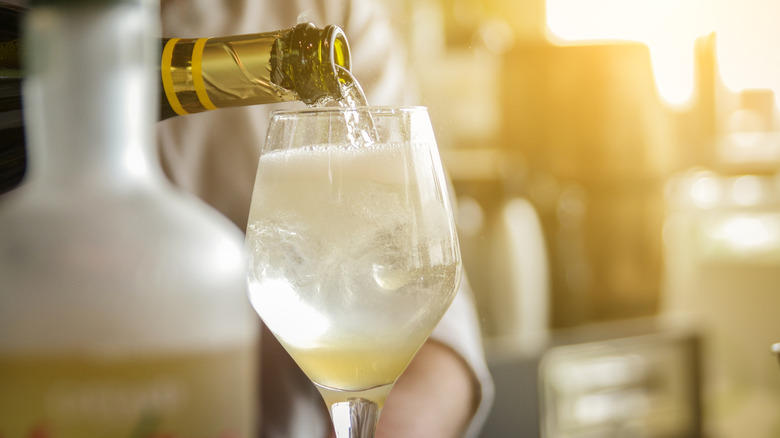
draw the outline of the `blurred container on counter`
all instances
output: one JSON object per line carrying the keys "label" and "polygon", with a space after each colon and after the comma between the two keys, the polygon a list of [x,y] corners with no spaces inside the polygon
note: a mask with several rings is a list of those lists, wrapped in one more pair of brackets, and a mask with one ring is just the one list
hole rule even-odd
{"label": "blurred container on counter", "polygon": [[688,320],[698,325],[703,336],[704,380],[706,423],[713,436],[771,438],[780,434],[780,373],[767,348],[777,341],[780,325],[777,312],[780,307],[780,166],[780,133],[776,119],[775,98],[770,90],[746,90],[733,97],[732,102],[723,102],[717,135],[712,143],[712,158],[706,167],[691,169],[670,180],[667,191],[668,216],[664,231],[666,276],[661,309],[667,315]]}

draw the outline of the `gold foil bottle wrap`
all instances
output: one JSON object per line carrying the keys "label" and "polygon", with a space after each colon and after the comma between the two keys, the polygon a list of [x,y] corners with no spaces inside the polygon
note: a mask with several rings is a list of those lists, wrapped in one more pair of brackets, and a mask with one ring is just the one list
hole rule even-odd
{"label": "gold foil bottle wrap", "polygon": [[180,115],[193,113],[234,106],[242,106],[294,100],[298,97],[294,92],[275,85],[271,80],[271,54],[274,43],[283,33],[267,33],[220,38],[178,39],[168,40],[164,47],[161,66],[163,90],[173,110]]}

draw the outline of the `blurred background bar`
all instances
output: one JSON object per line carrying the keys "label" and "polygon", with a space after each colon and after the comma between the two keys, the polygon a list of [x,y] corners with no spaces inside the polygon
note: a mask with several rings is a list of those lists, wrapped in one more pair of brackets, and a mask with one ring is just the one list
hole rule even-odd
{"label": "blurred background bar", "polygon": [[780,436],[780,374],[771,346],[780,341],[780,135],[777,105],[780,83],[780,2],[769,0],[419,0],[385,0],[403,28],[422,103],[430,108],[444,160],[458,192],[458,218],[465,265],[476,297],[489,359],[497,386],[496,403],[483,437],[740,437],[771,438]]}

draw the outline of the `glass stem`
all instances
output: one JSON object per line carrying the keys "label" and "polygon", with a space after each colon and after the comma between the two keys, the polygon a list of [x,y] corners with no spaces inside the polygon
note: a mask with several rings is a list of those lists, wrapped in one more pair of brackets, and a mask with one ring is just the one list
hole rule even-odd
{"label": "glass stem", "polygon": [[380,409],[376,403],[362,398],[352,398],[344,402],[335,403],[331,405],[331,416],[334,426],[337,438],[373,438],[380,413]]}

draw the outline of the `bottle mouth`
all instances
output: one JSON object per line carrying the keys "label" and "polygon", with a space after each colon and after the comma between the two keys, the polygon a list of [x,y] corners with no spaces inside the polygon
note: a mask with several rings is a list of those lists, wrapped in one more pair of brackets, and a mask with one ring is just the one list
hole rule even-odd
{"label": "bottle mouth", "polygon": [[351,56],[349,48],[349,45],[344,32],[340,27],[333,25],[329,25],[324,29],[325,35],[323,39],[324,47],[328,52],[335,66],[339,66],[342,67],[348,71],[351,71]]}
{"label": "bottle mouth", "polygon": [[[310,56],[299,56],[299,62],[294,63],[292,75],[296,90],[304,103],[313,104],[329,97],[343,99],[342,82],[343,75],[339,68],[351,72],[351,55],[345,33],[339,26],[329,25],[323,29],[319,29],[311,23],[304,23],[293,28],[291,40],[302,44],[298,48],[298,54],[309,53]],[[312,63],[315,58],[318,62]]]}

